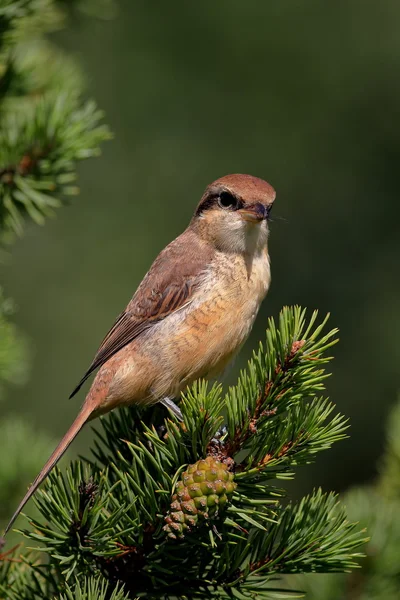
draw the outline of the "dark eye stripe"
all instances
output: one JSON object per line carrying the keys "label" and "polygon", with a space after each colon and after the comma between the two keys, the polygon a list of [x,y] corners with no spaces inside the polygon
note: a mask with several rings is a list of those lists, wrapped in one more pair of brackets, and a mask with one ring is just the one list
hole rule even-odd
{"label": "dark eye stripe", "polygon": [[216,205],[216,204],[218,200],[218,194],[213,193],[205,197],[199,205],[197,210],[196,213],[198,215],[211,208]]}
{"label": "dark eye stripe", "polygon": [[243,207],[243,202],[239,199],[234,196],[229,192],[223,190],[220,192],[214,192],[205,197],[200,203],[196,212],[196,216],[200,214],[211,208],[215,207],[218,203],[221,195],[226,194],[232,196],[236,201],[236,205],[231,210],[236,210]]}

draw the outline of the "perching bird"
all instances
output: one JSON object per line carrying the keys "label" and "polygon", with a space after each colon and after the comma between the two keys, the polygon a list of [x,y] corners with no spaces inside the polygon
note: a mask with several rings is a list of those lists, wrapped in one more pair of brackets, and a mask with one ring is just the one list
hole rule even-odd
{"label": "perching bird", "polygon": [[61,457],[86,422],[119,406],[133,404],[150,404],[161,402],[179,416],[180,411],[173,401],[187,385],[199,378],[212,378],[222,371],[239,350],[249,334],[262,301],[268,290],[270,282],[270,267],[268,251],[268,218],[276,193],[267,182],[253,176],[236,174],[222,177],[207,187],[186,230],[159,254],[129,303],[104,339],[91,365],[71,396],[77,392],[85,380],[99,367],[98,372],[76,419],[28,490],[6,528],[7,532],[26,503]]}

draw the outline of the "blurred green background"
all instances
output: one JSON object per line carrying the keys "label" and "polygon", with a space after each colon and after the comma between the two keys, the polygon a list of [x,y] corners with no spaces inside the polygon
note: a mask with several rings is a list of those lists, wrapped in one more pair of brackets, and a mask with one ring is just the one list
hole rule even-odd
{"label": "blurred green background", "polygon": [[[340,327],[341,344],[335,348],[334,377],[327,383],[330,396],[351,420],[351,438],[323,455],[312,469],[305,469],[295,483],[299,492],[317,485],[338,490],[373,477],[381,450],[384,419],[397,396],[400,355],[399,279],[400,221],[398,166],[400,159],[400,3],[396,0],[319,0],[184,2],[119,0],[116,17],[108,21],[77,19],[68,29],[52,37],[65,49],[77,55],[90,79],[89,91],[103,109],[116,138],[103,147],[103,157],[84,164],[80,173],[81,195],[42,229],[29,223],[24,237],[13,246],[9,264],[0,268],[6,293],[14,298],[19,308],[15,321],[29,339],[33,357],[30,383],[10,390],[1,411],[25,415],[38,428],[58,438],[67,430],[84,395],[69,401],[67,397],[88,366],[101,339],[129,299],[158,252],[184,229],[207,183],[227,173],[246,172],[266,179],[278,190],[271,235],[272,285],[248,343],[228,378],[232,381],[258,340],[263,338],[268,315],[276,316],[282,305],[297,303],[332,314],[331,325]],[[89,429],[75,441],[69,456],[87,450]]]}

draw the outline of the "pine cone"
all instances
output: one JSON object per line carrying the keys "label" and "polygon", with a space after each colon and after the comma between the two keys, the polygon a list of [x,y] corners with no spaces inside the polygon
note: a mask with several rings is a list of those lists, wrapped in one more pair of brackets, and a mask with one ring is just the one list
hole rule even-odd
{"label": "pine cone", "polygon": [[235,475],[227,470],[229,466],[209,456],[204,460],[200,460],[188,468],[182,475],[176,486],[176,492],[173,496],[169,514],[165,518],[166,524],[164,528],[170,538],[174,539],[181,538],[199,524],[200,520],[217,516],[230,499],[237,484],[233,480]]}

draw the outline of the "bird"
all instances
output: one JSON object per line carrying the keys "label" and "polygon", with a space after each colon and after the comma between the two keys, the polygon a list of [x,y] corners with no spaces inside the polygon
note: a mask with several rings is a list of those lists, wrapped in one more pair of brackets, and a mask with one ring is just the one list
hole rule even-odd
{"label": "bird", "polygon": [[222,373],[241,348],[250,333],[261,304],[269,289],[271,277],[268,244],[270,211],[276,196],[274,188],[261,178],[244,174],[231,174],[218,179],[207,186],[185,231],[162,250],[143,279],[124,311],[120,314],[102,342],[90,366],[70,396],[74,396],[94,371],[98,371],[76,418],[26,493],[5,529],[7,533],[24,506],[59,460],[82,428],[87,422],[120,406],[162,403],[178,418],[183,418],[175,402],[185,388],[199,378],[213,379]]}

